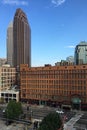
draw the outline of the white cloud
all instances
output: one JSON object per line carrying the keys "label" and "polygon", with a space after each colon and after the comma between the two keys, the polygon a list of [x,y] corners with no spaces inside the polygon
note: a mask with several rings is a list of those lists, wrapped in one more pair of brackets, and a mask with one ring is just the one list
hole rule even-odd
{"label": "white cloud", "polygon": [[3,4],[14,5],[28,5],[28,2],[27,2],[23,0],[3,0],[2,2]]}
{"label": "white cloud", "polygon": [[71,45],[69,46],[65,47],[67,48],[75,48],[75,46]]}
{"label": "white cloud", "polygon": [[64,3],[66,0],[51,0],[52,4],[54,4],[56,7]]}

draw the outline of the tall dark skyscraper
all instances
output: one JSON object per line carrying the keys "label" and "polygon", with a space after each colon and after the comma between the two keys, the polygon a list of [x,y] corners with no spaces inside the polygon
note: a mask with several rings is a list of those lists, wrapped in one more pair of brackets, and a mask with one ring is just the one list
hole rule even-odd
{"label": "tall dark skyscraper", "polygon": [[19,67],[21,63],[22,64],[28,64],[30,68],[31,64],[31,31],[27,18],[26,14],[19,8],[20,9],[17,9],[14,17],[13,24],[13,66],[15,67]]}

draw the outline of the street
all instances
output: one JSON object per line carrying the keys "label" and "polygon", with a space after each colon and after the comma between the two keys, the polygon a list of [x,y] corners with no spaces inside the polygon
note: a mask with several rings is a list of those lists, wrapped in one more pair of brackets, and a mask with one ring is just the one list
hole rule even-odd
{"label": "street", "polygon": [[[58,108],[51,107],[45,106],[30,105],[29,108],[30,109],[27,109],[27,105],[24,104],[23,106],[23,110],[26,116],[25,119],[29,121],[30,118],[32,123],[31,125],[29,125],[20,121],[18,122],[16,122],[8,126],[5,125],[5,121],[0,120],[0,130],[33,130],[34,124],[33,126],[34,121],[36,120],[41,121],[45,116],[51,112],[54,112],[58,110]],[[73,127],[73,126],[76,122],[77,121],[78,121],[83,114],[82,112],[76,111],[77,112],[71,111],[66,111],[62,114],[59,115],[63,118],[65,116],[67,117],[65,122],[64,125],[64,130],[75,130]],[[2,108],[0,111],[0,118],[2,115]],[[3,106],[3,110],[5,107],[7,106]]]}

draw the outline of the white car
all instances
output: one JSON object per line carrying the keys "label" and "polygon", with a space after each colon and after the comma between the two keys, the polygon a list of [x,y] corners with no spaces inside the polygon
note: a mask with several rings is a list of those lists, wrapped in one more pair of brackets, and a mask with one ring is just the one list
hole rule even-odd
{"label": "white car", "polygon": [[60,114],[63,114],[64,112],[62,110],[60,111],[57,110],[56,112]]}
{"label": "white car", "polygon": [[5,109],[3,109],[3,114],[5,111]]}

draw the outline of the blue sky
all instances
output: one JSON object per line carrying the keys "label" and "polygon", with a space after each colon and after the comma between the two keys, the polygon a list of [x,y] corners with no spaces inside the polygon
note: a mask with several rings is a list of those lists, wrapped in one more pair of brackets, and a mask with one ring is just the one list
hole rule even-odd
{"label": "blue sky", "polygon": [[74,47],[81,41],[87,41],[87,0],[0,0],[0,57],[6,57],[6,40],[7,28],[9,24],[13,19],[15,12],[17,8],[21,8],[26,13],[29,23],[31,27],[31,52],[32,66],[42,66],[45,64],[50,64],[54,65],[55,63],[56,62],[62,60],[60,59],[65,59],[69,56],[74,55]]}

